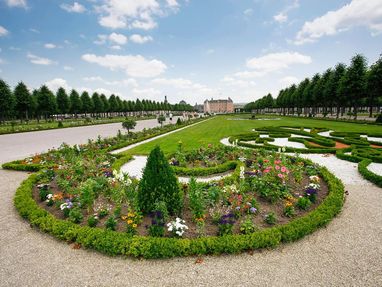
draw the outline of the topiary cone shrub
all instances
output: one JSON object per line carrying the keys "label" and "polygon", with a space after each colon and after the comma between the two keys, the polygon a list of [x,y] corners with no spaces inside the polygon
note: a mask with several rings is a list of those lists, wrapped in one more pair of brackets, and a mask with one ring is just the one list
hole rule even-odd
{"label": "topiary cone shrub", "polygon": [[152,212],[155,208],[155,203],[161,201],[165,202],[168,210],[171,214],[175,214],[180,211],[182,204],[182,194],[178,184],[178,180],[163,153],[157,145],[151,152],[148,158],[147,163],[144,169],[142,178],[139,184],[138,196],[139,206],[142,212],[145,214]]}

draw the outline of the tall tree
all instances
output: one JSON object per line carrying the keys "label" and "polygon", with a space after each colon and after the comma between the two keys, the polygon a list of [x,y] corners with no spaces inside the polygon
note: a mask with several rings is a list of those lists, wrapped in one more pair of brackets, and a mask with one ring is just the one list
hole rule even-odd
{"label": "tall tree", "polygon": [[57,91],[56,96],[58,112],[61,114],[65,114],[69,113],[70,109],[70,101],[68,96],[64,88],[60,87]]}
{"label": "tall tree", "polygon": [[382,96],[382,57],[380,57],[370,68],[367,78],[367,89],[368,93],[367,97],[367,101],[369,108],[369,117],[372,117],[373,113],[373,108],[378,102],[378,98]]}
{"label": "tall tree", "polygon": [[100,98],[103,104],[103,113],[106,113],[107,116],[108,113],[110,108],[108,99],[106,97],[104,94],[101,94]]}
{"label": "tall tree", "polygon": [[93,105],[93,109],[94,113],[98,114],[103,112],[104,110],[104,106],[103,102],[100,97],[98,93],[94,92],[92,96]]}
{"label": "tall tree", "polygon": [[109,112],[112,112],[113,113],[118,111],[118,104],[116,98],[114,94],[113,94],[109,97],[108,101],[109,105]]}
{"label": "tall tree", "polygon": [[346,72],[344,80],[344,87],[348,97],[352,105],[355,119],[357,118],[358,108],[361,101],[366,95],[366,80],[367,64],[366,59],[363,55],[357,54],[352,58],[351,63],[349,67]]}
{"label": "tall tree", "polygon": [[81,110],[85,115],[86,118],[87,113],[91,113],[93,110],[93,103],[88,93],[89,92],[84,91],[81,95],[80,100],[81,98],[82,106]]}
{"label": "tall tree", "polygon": [[344,100],[345,100],[339,88],[341,78],[343,77],[346,71],[346,67],[343,63],[338,63],[334,68],[334,69],[331,74],[325,87],[325,91],[324,92],[326,96],[326,97],[330,98],[330,103],[337,108],[336,109],[337,119],[339,116],[340,110],[342,105],[343,105]]}
{"label": "tall tree", "polygon": [[27,121],[28,119],[28,112],[30,111],[31,99],[31,95],[28,89],[24,83],[20,82],[16,87],[14,91],[14,94],[16,101],[15,111],[17,112],[21,120],[22,121],[24,117]]}
{"label": "tall tree", "polygon": [[56,98],[55,98],[54,94],[50,91],[46,85],[43,85],[38,92],[37,100],[38,102],[38,111],[40,115],[43,115],[45,120],[50,116],[56,112],[57,108]]}
{"label": "tall tree", "polygon": [[6,82],[1,79],[0,80],[0,122],[3,122],[5,119],[10,117],[14,111],[14,108],[16,104],[16,100],[14,96]]}
{"label": "tall tree", "polygon": [[76,118],[77,116],[77,114],[81,112],[82,108],[82,102],[79,95],[77,91],[73,89],[70,94],[70,102],[71,104],[70,111],[73,115],[74,113]]}

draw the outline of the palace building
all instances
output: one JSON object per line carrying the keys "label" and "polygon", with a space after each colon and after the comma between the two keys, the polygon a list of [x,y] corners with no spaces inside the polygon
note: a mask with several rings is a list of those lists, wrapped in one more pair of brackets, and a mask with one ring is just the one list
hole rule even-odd
{"label": "palace building", "polygon": [[217,113],[221,114],[222,113],[233,113],[234,111],[234,106],[233,102],[231,98],[228,98],[228,100],[223,99],[213,100],[214,99],[204,101],[204,113],[211,113],[209,114]]}

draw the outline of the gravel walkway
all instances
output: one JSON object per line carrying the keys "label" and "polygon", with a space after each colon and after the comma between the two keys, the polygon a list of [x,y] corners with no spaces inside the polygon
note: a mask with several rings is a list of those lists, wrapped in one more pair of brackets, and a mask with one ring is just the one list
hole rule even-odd
{"label": "gravel walkway", "polygon": [[168,260],[137,260],[119,257],[111,258],[92,251],[72,249],[72,246],[30,228],[28,223],[21,219],[13,207],[13,198],[15,190],[28,175],[24,173],[0,170],[0,178],[2,199],[0,203],[0,286],[382,286],[382,189],[364,182],[358,173],[352,174],[353,179],[347,183],[348,177],[344,177],[342,168],[350,164],[335,157],[318,157],[312,160],[322,162],[335,172],[338,177],[346,179],[345,186],[349,193],[342,213],[327,226],[297,242],[284,245],[274,250],[256,252],[252,255],[244,254],[225,256],[204,256],[202,264],[195,264],[195,258],[179,258]]}
{"label": "gravel walkway", "polygon": [[367,168],[372,172],[378,175],[382,176],[382,164],[380,163],[371,163]]}

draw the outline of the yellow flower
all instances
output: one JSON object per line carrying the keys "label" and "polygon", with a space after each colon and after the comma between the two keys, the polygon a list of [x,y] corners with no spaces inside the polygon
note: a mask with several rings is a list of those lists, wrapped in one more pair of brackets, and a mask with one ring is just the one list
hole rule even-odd
{"label": "yellow flower", "polygon": [[130,224],[134,222],[131,220],[127,220],[127,224]]}
{"label": "yellow flower", "polygon": [[137,227],[137,224],[133,224],[132,227],[135,228]]}
{"label": "yellow flower", "polygon": [[122,220],[126,220],[127,218],[127,216],[122,216],[121,218]]}

